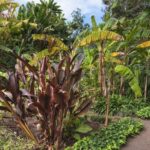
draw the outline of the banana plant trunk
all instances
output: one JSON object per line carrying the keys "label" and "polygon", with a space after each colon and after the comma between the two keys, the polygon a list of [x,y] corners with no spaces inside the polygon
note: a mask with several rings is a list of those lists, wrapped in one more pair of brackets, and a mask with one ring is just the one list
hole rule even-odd
{"label": "banana plant trunk", "polygon": [[108,124],[109,113],[110,103],[110,94],[109,90],[110,91],[108,86],[106,84],[106,79],[105,66],[104,51],[104,44],[102,41],[100,46],[99,53],[99,68],[100,66],[99,72],[100,88],[102,96],[105,97],[106,106],[105,117],[105,121],[104,125],[107,126]]}
{"label": "banana plant trunk", "polygon": [[105,68],[105,64],[104,55],[104,51],[103,42],[102,42],[100,47],[99,54],[99,68],[100,66],[99,72],[99,76],[100,88],[102,96],[104,96],[105,98],[106,94],[106,83]]}
{"label": "banana plant trunk", "polygon": [[[144,96],[145,102],[147,98],[147,94],[148,80],[148,75],[146,74],[145,78],[144,91]],[[149,68],[149,61],[147,61],[146,65],[146,69],[148,72]]]}
{"label": "banana plant trunk", "polygon": [[109,122],[109,118],[110,104],[110,85],[111,83],[109,79],[108,82],[106,91],[106,95],[105,99],[106,101],[106,105],[105,118],[105,124],[104,122],[105,127],[107,127]]}
{"label": "banana plant trunk", "polygon": [[114,93],[115,87],[114,74],[114,67],[112,65],[112,70],[113,68],[112,73],[110,79],[110,92],[113,93]]}
{"label": "banana plant trunk", "polygon": [[124,79],[121,75],[120,82],[120,87],[119,91],[120,95],[124,95]]}

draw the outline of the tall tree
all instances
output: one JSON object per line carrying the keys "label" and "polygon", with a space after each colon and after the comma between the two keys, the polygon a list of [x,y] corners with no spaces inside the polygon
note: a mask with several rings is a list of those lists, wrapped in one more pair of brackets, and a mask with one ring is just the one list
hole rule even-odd
{"label": "tall tree", "polygon": [[83,13],[82,12],[81,9],[77,8],[77,10],[74,10],[71,15],[72,15],[72,22],[71,20],[68,24],[69,28],[71,34],[69,38],[70,38],[70,42],[73,42],[78,35],[86,29],[90,29],[88,28],[90,27],[88,23],[84,23],[85,16],[81,14]]}
{"label": "tall tree", "polygon": [[64,16],[60,7],[54,0],[47,0],[49,1],[44,0],[40,0],[40,2],[39,3],[29,2],[25,5],[22,5],[19,9],[17,18],[19,19],[17,20],[28,20],[29,22],[37,24],[37,28],[35,29],[33,29],[30,27],[29,26],[23,29],[21,34],[20,35],[20,40],[17,41],[20,42],[21,40],[24,48],[24,51],[36,49],[39,50],[45,49],[43,48],[47,47],[47,43],[39,42],[34,45],[36,47],[33,47],[32,42],[32,34],[47,34],[52,35],[61,39],[65,42],[68,40],[69,32],[68,34],[67,25]]}
{"label": "tall tree", "polygon": [[110,13],[111,11],[111,15],[114,17],[118,18],[123,17],[132,18],[138,15],[139,13],[140,12],[147,9],[147,11],[150,7],[150,1],[148,0],[103,0],[106,5],[108,6],[107,9]]}

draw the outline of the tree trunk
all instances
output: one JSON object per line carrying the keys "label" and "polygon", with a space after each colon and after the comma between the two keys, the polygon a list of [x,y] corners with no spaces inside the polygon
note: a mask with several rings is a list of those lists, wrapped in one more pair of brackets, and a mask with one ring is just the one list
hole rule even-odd
{"label": "tree trunk", "polygon": [[107,126],[108,124],[109,111],[110,103],[110,80],[107,82],[109,82],[107,86],[106,84],[106,80],[105,67],[104,51],[103,42],[101,42],[101,45],[99,51],[99,68],[100,66],[99,72],[100,88],[102,96],[106,97],[105,98],[106,104],[105,119],[105,124],[103,125]]}
{"label": "tree trunk", "polygon": [[120,79],[120,86],[119,93],[120,95],[124,95],[124,78],[122,76]]}
{"label": "tree trunk", "polygon": [[[147,93],[148,79],[148,75],[146,74],[145,78],[144,91],[144,98],[146,102],[147,97]],[[149,71],[149,61],[147,61],[146,64],[146,71]]]}
{"label": "tree trunk", "polygon": [[105,97],[106,102],[106,106],[105,117],[105,124],[104,122],[105,127],[107,127],[109,122],[109,118],[110,104],[110,88],[111,84],[109,79],[108,81],[106,93],[106,99]]}
{"label": "tree trunk", "polygon": [[101,43],[101,46],[99,52],[99,65],[100,69],[99,70],[99,74],[100,88],[102,96],[106,96],[106,81],[105,72],[105,68],[104,64],[105,66],[104,59],[104,54],[103,43]]}
{"label": "tree trunk", "polygon": [[113,93],[114,93],[115,89],[115,85],[114,76],[114,66],[112,72],[110,79],[110,92]]}
{"label": "tree trunk", "polygon": [[148,76],[146,75],[145,79],[144,92],[144,98],[146,102],[147,96],[147,90],[148,80]]}

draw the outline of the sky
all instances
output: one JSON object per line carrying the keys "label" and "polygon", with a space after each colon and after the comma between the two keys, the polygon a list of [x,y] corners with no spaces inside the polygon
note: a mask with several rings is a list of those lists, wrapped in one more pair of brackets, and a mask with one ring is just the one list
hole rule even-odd
{"label": "sky", "polygon": [[[60,5],[62,10],[63,10],[65,17],[67,20],[71,20],[71,13],[78,8],[80,8],[82,11],[82,13],[85,17],[85,21],[86,23],[90,23],[90,19],[92,15],[94,15],[98,23],[101,22],[103,14],[104,14],[104,5],[102,1],[103,0],[55,0],[55,2],[56,2]],[[41,0],[13,0],[16,1],[21,4],[24,4],[29,1],[39,2]]]}

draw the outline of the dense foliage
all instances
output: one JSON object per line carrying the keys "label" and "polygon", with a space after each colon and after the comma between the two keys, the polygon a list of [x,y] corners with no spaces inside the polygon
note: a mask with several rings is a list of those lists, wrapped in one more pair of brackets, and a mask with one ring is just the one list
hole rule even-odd
{"label": "dense foliage", "polygon": [[138,111],[136,113],[137,116],[144,119],[150,119],[150,107],[143,107],[145,108],[141,109]]}
{"label": "dense foliage", "polygon": [[[141,109],[149,105],[147,104],[149,103],[144,102],[143,99],[134,99],[134,97],[127,97],[116,95],[111,95],[110,102],[111,100],[110,107],[110,115],[115,116],[113,115],[122,116],[135,116],[136,112]],[[95,112],[96,112],[100,115],[104,115],[105,111],[105,99],[100,97],[98,98],[97,96],[97,99],[95,103],[94,108]]]}
{"label": "dense foliage", "polygon": [[90,136],[84,138],[75,143],[71,148],[66,148],[66,150],[78,150],[82,149],[87,150],[85,149],[98,150],[119,150],[121,146],[122,145],[126,143],[126,141],[127,137],[132,136],[140,132],[140,131],[143,127],[142,123],[138,121],[133,120],[129,118],[125,118],[115,123],[110,124],[107,128],[103,128],[98,131],[97,133],[93,134]]}

